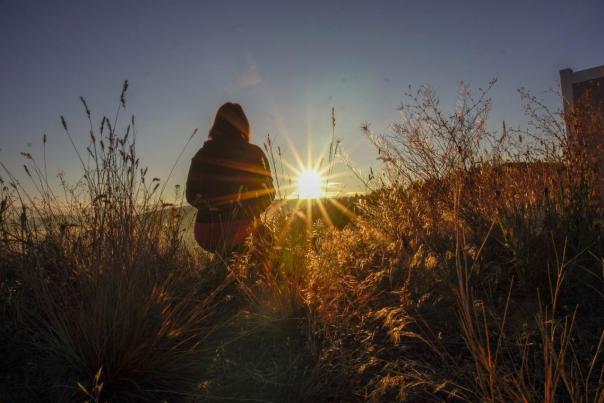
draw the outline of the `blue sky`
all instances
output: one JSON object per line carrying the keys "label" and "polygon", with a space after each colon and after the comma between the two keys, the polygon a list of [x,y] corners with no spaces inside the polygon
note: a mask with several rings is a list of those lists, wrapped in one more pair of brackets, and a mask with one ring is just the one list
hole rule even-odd
{"label": "blue sky", "polygon": [[[453,105],[461,79],[476,89],[495,77],[499,80],[491,94],[494,104],[491,123],[498,127],[504,118],[510,127],[525,122],[517,91],[522,85],[557,107],[560,101],[545,91],[557,87],[558,70],[568,67],[578,70],[604,64],[604,1],[312,1],[297,2],[275,1],[52,1],[0,0],[0,160],[17,171],[22,164],[18,151],[41,155],[41,134],[48,133],[49,174],[63,171],[71,178],[78,176],[77,159],[60,127],[59,115],[65,115],[80,146],[87,145],[87,124],[78,97],[84,95],[97,118],[114,113],[123,79],[130,81],[126,113],[136,115],[139,137],[138,150],[152,175],[165,178],[194,127],[199,127],[199,134],[175,170],[175,182],[183,183],[190,159],[205,138],[217,106],[228,100],[242,103],[251,122],[254,142],[261,143],[268,132],[287,149],[286,135],[304,158],[309,147],[315,156],[330,137],[330,107],[337,109],[337,136],[343,139],[343,147],[360,167],[375,165],[375,154],[359,129],[362,122],[370,122],[373,128],[384,131],[395,119],[407,85],[431,84],[446,106]],[[351,174],[342,178],[348,192],[359,188]]]}

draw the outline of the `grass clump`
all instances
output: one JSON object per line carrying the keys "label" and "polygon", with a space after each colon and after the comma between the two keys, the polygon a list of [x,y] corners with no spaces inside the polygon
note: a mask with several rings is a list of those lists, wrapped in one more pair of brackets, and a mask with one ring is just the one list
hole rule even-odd
{"label": "grass clump", "polygon": [[[37,400],[42,394],[52,401],[82,400],[101,401],[138,401],[179,400],[194,392],[207,364],[206,342],[216,329],[216,316],[224,305],[221,295],[229,283],[227,279],[219,285],[206,283],[201,259],[192,254],[182,241],[179,210],[164,204],[158,179],[148,180],[145,167],[141,169],[135,147],[136,132],[133,118],[120,136],[116,128],[120,111],[125,108],[126,82],[113,123],[103,116],[99,130],[94,129],[87,103],[82,99],[90,125],[90,145],[85,156],[76,151],[82,164],[83,176],[76,185],[62,184],[62,194],[58,196],[48,182],[46,173],[28,154],[25,169],[32,186],[21,184],[8,170],[3,199],[0,262],[5,313],[14,322],[6,332],[22,336],[20,342],[4,341],[2,346],[9,350],[16,348],[20,359],[4,379],[6,398]],[[31,376],[38,377],[28,386],[22,381]],[[67,122],[61,117],[64,129],[71,140]]]}

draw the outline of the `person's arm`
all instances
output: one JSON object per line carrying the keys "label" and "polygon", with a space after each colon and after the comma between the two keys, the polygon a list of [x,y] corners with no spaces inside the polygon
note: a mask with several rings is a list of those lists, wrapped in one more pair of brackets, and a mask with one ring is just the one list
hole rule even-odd
{"label": "person's arm", "polygon": [[185,194],[187,202],[194,207],[198,207],[203,194],[203,185],[204,187],[203,172],[204,164],[199,151],[192,160],[191,163],[187,178]]}
{"label": "person's arm", "polygon": [[259,148],[257,148],[259,155],[259,184],[260,185],[258,190],[259,196],[257,202],[258,207],[261,212],[267,209],[271,204],[275,197],[275,189],[273,185],[273,180],[269,162],[263,151]]}
{"label": "person's arm", "polygon": [[274,200],[276,192],[273,184],[273,180],[269,162],[265,154],[260,149],[261,155],[262,164],[265,168],[265,173],[264,186],[267,192],[267,195],[269,199],[269,205]]}

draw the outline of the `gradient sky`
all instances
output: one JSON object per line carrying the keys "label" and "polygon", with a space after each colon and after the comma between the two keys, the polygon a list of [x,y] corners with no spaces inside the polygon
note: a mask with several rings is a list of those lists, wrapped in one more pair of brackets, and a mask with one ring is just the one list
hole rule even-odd
{"label": "gradient sky", "polygon": [[[194,127],[201,130],[175,170],[175,181],[182,184],[191,158],[205,138],[217,107],[227,100],[241,102],[251,122],[254,142],[261,143],[268,132],[286,149],[286,135],[304,158],[309,147],[315,156],[330,138],[330,107],[337,109],[337,136],[343,139],[343,147],[360,167],[375,165],[375,153],[359,129],[362,122],[370,122],[373,128],[384,131],[395,119],[407,85],[432,84],[445,106],[453,105],[461,79],[476,89],[495,77],[499,80],[491,95],[494,101],[491,124],[498,126],[504,118],[510,127],[525,122],[517,91],[523,85],[557,108],[559,100],[545,91],[558,86],[558,70],[568,67],[578,70],[604,64],[604,1],[317,1],[88,1],[0,0],[0,160],[18,172],[21,168],[20,150],[40,156],[42,133],[48,133],[49,175],[64,171],[68,177],[77,177],[77,158],[61,129],[59,116],[64,114],[79,145],[87,145],[87,123],[78,96],[84,96],[99,121],[103,113],[113,117],[123,80],[130,80],[126,111],[137,118],[139,154],[152,175],[165,178]],[[359,187],[350,174],[343,179],[348,192]]]}

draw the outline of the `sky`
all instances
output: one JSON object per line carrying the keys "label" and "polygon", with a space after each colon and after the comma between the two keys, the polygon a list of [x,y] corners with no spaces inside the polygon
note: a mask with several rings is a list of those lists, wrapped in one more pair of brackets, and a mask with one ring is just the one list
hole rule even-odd
{"label": "sky", "polygon": [[[165,179],[194,128],[200,129],[175,168],[172,183],[184,183],[191,158],[204,141],[216,110],[226,100],[241,103],[252,125],[252,142],[261,145],[268,132],[286,151],[286,159],[293,162],[293,152],[314,160],[331,138],[331,107],[337,112],[336,136],[342,139],[342,148],[360,169],[377,166],[376,153],[359,128],[364,121],[383,133],[398,119],[398,110],[408,86],[431,85],[440,96],[444,107],[453,106],[462,80],[472,88],[484,87],[493,77],[499,80],[490,95],[494,100],[490,123],[498,127],[503,119],[511,127],[526,122],[517,89],[524,86],[556,108],[561,102],[548,90],[557,88],[560,68],[579,70],[604,64],[604,0],[580,1],[325,1],[180,1],[0,0],[0,161],[18,173],[23,163],[20,150],[41,157],[43,133],[48,135],[47,154],[49,177],[63,171],[69,180],[80,176],[77,157],[61,127],[59,115],[64,115],[79,148],[88,145],[88,124],[78,97],[84,95],[98,124],[102,115],[114,116],[123,80],[130,81],[125,116],[136,116],[139,154],[152,175]],[[342,192],[355,192],[361,187],[345,166],[339,167]]]}

